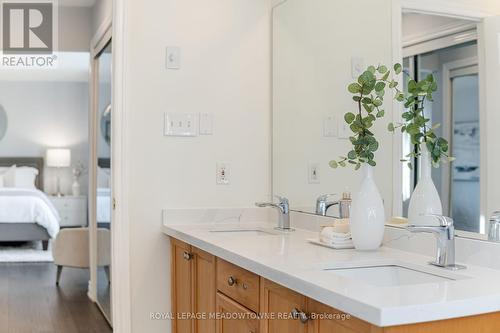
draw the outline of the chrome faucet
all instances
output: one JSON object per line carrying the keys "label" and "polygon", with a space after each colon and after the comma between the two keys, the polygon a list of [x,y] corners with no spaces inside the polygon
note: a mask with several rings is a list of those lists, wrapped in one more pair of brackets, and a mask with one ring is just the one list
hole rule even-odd
{"label": "chrome faucet", "polygon": [[328,199],[336,194],[327,194],[319,196],[316,201],[316,214],[326,216],[329,208],[335,205],[339,205],[339,218],[343,219],[344,218],[350,218],[350,212],[351,202],[352,202],[350,193],[344,192],[342,197],[343,198],[337,201],[329,201]]}
{"label": "chrome faucet", "polygon": [[291,231],[295,230],[291,228],[290,225],[289,203],[288,199],[284,197],[276,196],[280,203],[264,202],[258,202],[254,204],[258,207],[271,207],[276,208],[279,212],[279,216],[278,225],[275,229],[283,231]]}
{"label": "chrome faucet", "polygon": [[411,225],[407,226],[407,230],[413,233],[425,232],[434,234],[437,239],[437,249],[436,260],[429,264],[452,270],[465,269],[465,266],[455,264],[455,249],[454,222],[452,218],[444,216],[431,214],[433,215],[424,215],[439,220],[440,224],[439,226],[423,226]]}

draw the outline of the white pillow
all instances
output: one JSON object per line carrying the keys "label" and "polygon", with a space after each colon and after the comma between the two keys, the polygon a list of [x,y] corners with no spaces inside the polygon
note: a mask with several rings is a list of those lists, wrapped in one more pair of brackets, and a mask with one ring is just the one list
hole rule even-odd
{"label": "white pillow", "polygon": [[16,165],[13,165],[13,166],[5,168],[0,168],[0,176],[2,179],[2,187],[15,187],[16,183]]}
{"label": "white pillow", "polygon": [[36,168],[30,167],[17,167],[15,171],[15,187],[17,188],[28,189],[36,189],[35,182],[36,178],[39,173],[39,172]]}

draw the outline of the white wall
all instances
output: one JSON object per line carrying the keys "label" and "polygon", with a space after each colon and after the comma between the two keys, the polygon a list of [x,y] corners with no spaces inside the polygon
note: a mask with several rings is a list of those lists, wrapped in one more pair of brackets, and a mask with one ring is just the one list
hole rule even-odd
{"label": "white wall", "polygon": [[[132,332],[169,332],[171,323],[167,321],[153,321],[149,319],[150,311],[170,311],[170,253],[168,240],[160,231],[162,208],[189,207],[221,207],[252,206],[255,201],[268,199],[270,192],[270,108],[271,103],[270,74],[270,0],[221,0],[215,1],[187,0],[142,1],[128,0],[125,20],[128,24],[124,35],[126,47],[125,96],[127,127],[125,133],[127,145],[125,151],[128,176],[127,192],[130,198],[127,210],[131,225],[130,230]],[[214,135],[191,138],[163,137],[163,115],[165,111],[186,112],[209,112],[214,114]],[[166,71],[165,66],[165,50],[167,45],[181,46],[182,69]],[[215,182],[215,168],[217,160],[231,163],[231,185],[217,186]]]}
{"label": "white wall", "polygon": [[[365,66],[383,64],[392,67],[391,40],[391,13],[389,0],[378,1],[362,0],[355,3],[348,0],[335,1],[325,0],[289,0],[276,9],[274,23],[274,132],[273,173],[274,193],[289,197],[292,207],[314,207],[316,198],[321,194],[340,193],[347,189],[355,193],[362,176],[350,166],[333,170],[328,166],[329,161],[346,155],[352,147],[349,140],[323,136],[323,119],[333,114],[342,123],[345,112],[357,112],[357,107],[346,87],[355,80],[351,73],[351,56],[364,58]],[[386,116],[375,125],[375,132],[381,148],[376,153],[377,166],[375,170],[377,184],[384,200],[387,214],[392,211],[392,134],[387,131],[387,125],[392,119],[391,94],[387,94],[385,105]],[[308,163],[319,163],[320,184],[308,184]],[[367,31],[376,30],[376,37]]]}
{"label": "white wall", "polygon": [[[87,166],[88,154],[88,83],[56,82],[11,82],[1,81],[0,86],[0,104],[4,107],[8,117],[8,128],[5,136],[0,142],[0,157],[44,157],[47,148],[56,147],[70,148],[72,152],[72,164],[80,160]],[[56,189],[55,172],[52,168],[45,168],[45,191],[52,194]],[[61,185],[63,193],[70,193],[72,181],[71,167],[61,171]],[[87,192],[87,174],[81,178],[81,189],[83,193]]]}

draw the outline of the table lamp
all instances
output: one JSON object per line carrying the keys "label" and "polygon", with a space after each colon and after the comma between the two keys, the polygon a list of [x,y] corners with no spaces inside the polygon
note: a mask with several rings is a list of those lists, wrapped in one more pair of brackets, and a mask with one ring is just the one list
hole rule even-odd
{"label": "table lamp", "polygon": [[70,167],[71,163],[71,153],[70,149],[62,149],[59,148],[55,149],[47,149],[46,154],[46,161],[47,167],[52,167],[57,168],[57,191],[56,196],[60,197],[63,196],[61,192],[60,185],[60,169],[63,168]]}

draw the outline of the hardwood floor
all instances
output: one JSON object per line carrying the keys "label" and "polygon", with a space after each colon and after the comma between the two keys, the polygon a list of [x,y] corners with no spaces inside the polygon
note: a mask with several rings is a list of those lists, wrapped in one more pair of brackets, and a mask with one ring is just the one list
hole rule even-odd
{"label": "hardwood floor", "polygon": [[0,332],[5,333],[105,333],[112,331],[105,319],[95,304],[90,301],[87,296],[87,289],[89,277],[88,270],[64,268],[59,287],[55,286],[56,268],[52,263],[26,263],[20,264],[0,263]]}

